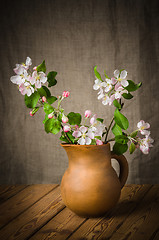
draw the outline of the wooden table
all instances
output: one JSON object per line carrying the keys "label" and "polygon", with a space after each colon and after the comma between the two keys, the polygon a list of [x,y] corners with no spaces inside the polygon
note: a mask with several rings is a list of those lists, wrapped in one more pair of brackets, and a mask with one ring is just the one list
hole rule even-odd
{"label": "wooden table", "polygon": [[33,240],[60,239],[62,240],[67,239],[95,239],[118,240],[148,240],[159,240],[159,185],[127,185],[123,188],[120,200],[117,206],[111,211],[101,218],[88,219],[79,217],[69,210],[63,203],[61,198],[59,185],[54,184],[50,185],[16,185],[12,186],[0,185],[0,240],[5,240],[16,239],[20,240],[29,239]]}

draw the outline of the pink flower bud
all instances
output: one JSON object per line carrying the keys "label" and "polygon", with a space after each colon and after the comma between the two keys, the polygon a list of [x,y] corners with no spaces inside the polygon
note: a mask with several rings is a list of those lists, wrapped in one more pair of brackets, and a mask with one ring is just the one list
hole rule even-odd
{"label": "pink flower bud", "polygon": [[70,126],[66,125],[63,127],[64,132],[69,132],[71,130]]}
{"label": "pink flower bud", "polygon": [[33,69],[35,72],[37,70],[37,66],[36,65]]}
{"label": "pink flower bud", "polygon": [[42,102],[46,102],[47,100],[45,96],[42,97]]}
{"label": "pink flower bud", "polygon": [[79,128],[79,126],[77,125],[75,125],[75,129],[78,130]]}
{"label": "pink flower bud", "polygon": [[52,119],[53,117],[53,113],[50,113],[48,116],[49,119]]}
{"label": "pink flower bud", "polygon": [[100,139],[96,139],[96,144],[99,145],[103,145],[103,143]]}
{"label": "pink flower bud", "polygon": [[63,114],[62,121],[63,123],[67,123],[68,121],[68,117],[64,115]]}
{"label": "pink flower bud", "polygon": [[69,97],[70,93],[69,91],[64,91],[62,95],[64,97]]}
{"label": "pink flower bud", "polygon": [[31,115],[29,116],[33,116],[35,113],[34,114],[31,110],[29,114]]}
{"label": "pink flower bud", "polygon": [[91,116],[92,112],[90,110],[86,110],[85,113],[85,117],[88,118]]}

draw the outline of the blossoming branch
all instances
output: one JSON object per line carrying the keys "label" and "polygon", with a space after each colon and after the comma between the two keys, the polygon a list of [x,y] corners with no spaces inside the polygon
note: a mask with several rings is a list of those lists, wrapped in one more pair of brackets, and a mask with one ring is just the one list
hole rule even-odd
{"label": "blossoming branch", "polygon": [[[94,90],[99,90],[98,95],[98,99],[101,100],[103,105],[114,105],[116,109],[115,110],[114,115],[109,125],[107,126],[103,123],[105,119],[98,118],[96,114],[92,114],[91,110],[86,110],[83,117],[82,117],[80,113],[70,112],[67,115],[62,107],[62,102],[69,97],[70,93],[71,92],[65,91],[59,96],[52,96],[49,88],[57,84],[57,80],[55,78],[58,72],[52,71],[46,74],[46,66],[44,60],[41,65],[36,66],[31,69],[32,61],[30,57],[27,57],[26,62],[21,64],[16,64],[16,67],[13,69],[16,75],[11,77],[11,82],[17,85],[19,90],[24,97],[25,103],[28,108],[31,108],[30,116],[34,116],[38,112],[41,107],[45,113],[45,118],[43,122],[46,133],[58,134],[61,130],[60,140],[69,144],[90,145],[100,145],[105,144],[111,141],[116,141],[113,147],[113,151],[117,154],[122,154],[128,150],[128,142],[130,142],[129,150],[132,154],[138,147],[145,154],[149,153],[149,149],[152,145],[153,140],[150,136],[150,130],[149,132],[150,125],[142,120],[137,124],[137,129],[131,133],[127,131],[129,124],[128,120],[121,112],[124,105],[123,99],[129,99],[133,98],[132,92],[140,88],[141,83],[137,84],[130,80],[126,80],[127,74],[127,70],[115,70],[113,78],[109,78],[105,72],[105,79],[102,80],[101,76],[97,70],[97,66],[93,69],[96,77],[93,87]],[[109,131],[112,130],[114,137],[113,139],[109,139]],[[138,134],[145,135],[142,139]]]}

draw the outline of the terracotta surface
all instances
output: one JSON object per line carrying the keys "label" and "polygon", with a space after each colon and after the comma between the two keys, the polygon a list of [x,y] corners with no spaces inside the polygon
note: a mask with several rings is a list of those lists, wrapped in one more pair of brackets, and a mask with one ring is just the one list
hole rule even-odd
{"label": "terracotta surface", "polygon": [[[128,166],[126,158],[122,155],[123,156],[118,156],[111,153],[110,148],[110,144],[100,145],[102,146],[92,145],[82,145],[60,144],[66,151],[68,156],[69,162],[69,166],[64,175],[62,179],[61,186],[61,190],[62,198],[66,206],[78,215],[87,217],[91,217],[102,216],[106,212],[114,207],[118,201],[120,196],[121,190],[125,183],[128,175]],[[119,162],[120,166],[120,172],[119,179],[111,164],[111,158],[115,158]]]}

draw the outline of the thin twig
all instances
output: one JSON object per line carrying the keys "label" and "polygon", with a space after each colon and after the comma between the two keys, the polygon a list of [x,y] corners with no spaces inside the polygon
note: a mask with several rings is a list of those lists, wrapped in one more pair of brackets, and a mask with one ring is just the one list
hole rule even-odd
{"label": "thin twig", "polygon": [[112,125],[114,120],[114,115],[107,130],[105,140],[105,144],[107,141],[107,139],[109,131]]}
{"label": "thin twig", "polygon": [[71,145],[72,143],[72,142],[68,136],[66,132],[64,132],[62,124],[61,123],[61,127],[67,140],[68,140]]}

